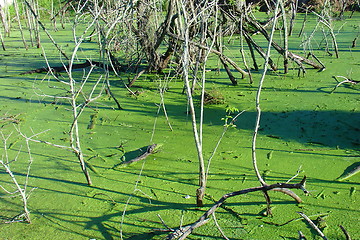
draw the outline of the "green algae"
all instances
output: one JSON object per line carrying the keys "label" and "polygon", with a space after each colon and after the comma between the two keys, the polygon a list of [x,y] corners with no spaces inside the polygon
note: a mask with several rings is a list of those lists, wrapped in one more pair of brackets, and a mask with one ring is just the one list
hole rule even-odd
{"label": "green algae", "polygon": [[[227,106],[246,111],[237,120],[236,127],[228,130],[211,165],[207,192],[206,207],[199,209],[195,207],[195,192],[198,182],[196,150],[193,142],[190,118],[187,113],[186,98],[182,93],[183,85],[179,79],[168,83],[164,101],[171,125],[171,130],[163,112],[158,112],[158,106],[161,101],[158,91],[159,83],[146,76],[135,84],[142,87],[137,98],[130,96],[120,80],[112,76],[110,80],[113,92],[125,110],[116,110],[116,104],[109,98],[103,98],[86,110],[79,120],[82,144],[88,163],[98,174],[91,174],[95,186],[87,186],[76,159],[71,152],[36,143],[31,143],[34,161],[30,176],[30,187],[36,187],[29,199],[29,206],[33,220],[31,225],[19,223],[0,225],[0,239],[118,239],[122,233],[123,239],[162,239],[166,235],[153,230],[164,227],[158,215],[172,228],[194,222],[216,200],[226,193],[259,185],[251,165],[251,140],[256,112],[254,101],[257,88],[256,82],[251,86],[247,79],[239,81],[239,86],[232,86],[225,72],[208,72],[207,78],[224,97],[224,104],[206,106],[204,124],[204,155],[209,157],[222,132]],[[356,175],[342,182],[334,180],[359,159],[359,86],[341,85],[334,93],[329,94],[337,83],[332,79],[333,75],[359,76],[360,47],[349,47],[357,31],[352,30],[360,18],[358,14],[352,19],[347,20],[339,35],[340,59],[329,56],[319,49],[315,51],[328,68],[323,72],[309,69],[304,77],[298,77],[295,69],[282,76],[281,71],[268,73],[262,95],[262,118],[258,146],[259,166],[268,183],[285,182],[295,175],[301,166],[300,176],[308,176],[307,189],[312,193],[307,197],[298,192],[305,203],[297,204],[286,196],[275,192],[270,193],[273,204],[273,216],[264,216],[265,200],[261,193],[253,193],[228,199],[224,207],[217,211],[217,221],[230,239],[296,239],[299,229],[309,238],[315,238],[316,234],[301,221],[297,212],[302,211],[315,220],[321,215],[326,215],[326,234],[329,239],[345,239],[338,225],[343,225],[354,239],[360,238],[358,230],[359,210],[358,205],[360,177]],[[33,49],[23,50],[15,33],[11,39],[4,39],[8,46],[1,58],[0,75],[5,77],[1,78],[0,116],[19,116],[21,129],[27,136],[50,129],[37,138],[64,145],[68,144],[68,134],[71,115],[69,103],[58,99],[44,98],[40,93],[61,94],[58,83],[41,75],[18,75],[19,73],[45,66],[40,50]],[[113,167],[121,163],[124,159],[131,159],[139,154],[139,149],[155,142],[162,143],[162,151],[150,156],[142,162],[118,169]],[[195,231],[188,239],[221,239],[221,235],[212,221]],[[11,217],[17,215],[21,209],[18,199],[2,198],[0,202],[2,217]],[[51,64],[59,66],[59,55],[44,38],[43,45]],[[21,179],[26,173],[26,166],[19,160],[13,172]],[[84,43],[84,59],[89,54],[95,54],[96,43]],[[14,155],[20,148],[20,140],[14,137],[10,151]],[[300,40],[295,37],[292,43],[292,49],[299,49]],[[87,129],[94,115],[96,115],[96,128]],[[67,35],[63,32],[55,32],[58,41]],[[63,50],[71,52],[71,44],[67,40]],[[10,183],[4,179],[1,171],[1,185]],[[100,69],[93,77],[94,82],[101,73]],[[75,76],[81,78],[83,72],[75,71]],[[254,78],[257,82],[261,73],[254,73]],[[320,42],[322,36],[315,36],[316,43]],[[12,131],[10,123],[3,130]],[[238,51],[236,45],[231,51]]]}

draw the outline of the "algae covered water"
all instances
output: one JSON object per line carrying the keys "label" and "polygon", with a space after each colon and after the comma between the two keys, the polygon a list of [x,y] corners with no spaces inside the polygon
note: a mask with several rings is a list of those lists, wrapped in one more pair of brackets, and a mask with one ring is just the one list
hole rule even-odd
{"label": "algae covered water", "polygon": [[[108,76],[112,92],[124,110],[119,110],[110,96],[95,89],[94,96],[100,96],[85,108],[78,120],[82,150],[93,181],[93,186],[87,186],[76,156],[66,148],[69,144],[69,132],[72,122],[71,105],[67,98],[69,92],[60,81],[66,74],[61,73],[58,79],[46,74],[20,74],[28,71],[46,66],[45,56],[50,66],[60,66],[64,60],[44,34],[42,42],[43,49],[24,49],[19,35],[15,32],[4,39],[7,47],[0,55],[1,66],[0,113],[1,130],[6,141],[2,156],[10,159],[12,172],[21,184],[28,180],[28,207],[31,212],[32,224],[16,222],[16,216],[22,212],[22,204],[7,173],[1,168],[0,185],[13,195],[1,190],[0,209],[2,222],[14,222],[1,224],[0,239],[162,239],[168,234],[158,229],[177,228],[194,222],[225,193],[260,186],[253,169],[251,158],[251,144],[256,115],[255,98],[261,71],[253,72],[254,83],[250,84],[248,79],[238,79],[238,86],[233,86],[223,70],[207,72],[207,86],[221,101],[206,106],[204,116],[204,156],[208,160],[224,129],[224,121],[230,110],[245,111],[225,134],[210,167],[205,206],[197,209],[195,199],[198,182],[198,165],[187,101],[182,80],[161,75],[142,75],[131,89],[137,96],[131,95],[124,85],[129,76]],[[315,18],[306,25],[304,37],[313,34],[311,43],[294,35],[289,40],[292,51],[303,55],[305,46],[311,47],[326,67],[325,72],[307,68],[305,76],[298,76],[297,66],[293,66],[285,76],[281,70],[267,73],[261,97],[262,114],[257,145],[258,164],[263,178],[269,183],[286,182],[296,176],[291,182],[299,182],[303,176],[307,177],[306,189],[311,192],[307,197],[300,191],[295,192],[304,200],[299,204],[280,192],[269,192],[272,202],[272,217],[266,214],[266,202],[262,193],[256,192],[228,199],[225,205],[216,211],[216,222],[229,239],[298,239],[298,230],[311,239],[317,237],[317,233],[302,219],[298,212],[303,212],[318,224],[328,239],[346,239],[338,225],[344,226],[354,240],[359,238],[359,193],[360,175],[354,175],[342,181],[336,179],[359,167],[360,121],[358,84],[343,83],[332,92],[337,83],[332,76],[343,76],[357,81],[360,73],[360,47],[352,43],[359,35],[360,14],[335,23],[340,57],[331,56],[324,49],[323,32],[312,33]],[[214,220],[195,230],[189,239],[222,239]],[[76,57],[81,63],[88,59],[97,60],[97,42],[83,42]],[[72,33],[68,29],[51,33],[65,52],[72,52],[75,45],[68,37]],[[156,143],[161,147],[155,153],[136,163],[121,167],[121,162],[132,159],[144,153],[149,145]],[[235,35],[229,41],[228,55],[239,53],[238,40]],[[100,68],[94,68],[88,83],[96,83],[103,73]],[[89,68],[74,70],[73,77],[80,82],[88,72]],[[18,131],[36,141],[29,141],[30,156],[25,139],[19,135]],[[214,58],[209,69],[218,68],[218,62]],[[29,158],[32,162],[27,180]],[[84,91],[91,92],[91,87],[85,86]],[[298,29],[302,20],[300,15]],[[51,145],[66,146],[60,148]]]}

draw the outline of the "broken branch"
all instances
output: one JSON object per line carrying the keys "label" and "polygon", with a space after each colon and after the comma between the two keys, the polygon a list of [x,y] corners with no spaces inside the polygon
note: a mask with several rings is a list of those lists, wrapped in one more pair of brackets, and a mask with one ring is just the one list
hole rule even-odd
{"label": "broken branch", "polygon": [[[265,192],[279,188],[292,189],[300,189],[307,193],[309,192],[305,188],[306,175],[300,182],[296,184],[282,183],[278,183],[270,185],[265,185],[233,192],[226,194],[222,197],[207,211],[194,223],[183,228],[181,228],[168,235],[166,239],[171,240],[179,238],[181,240],[185,239],[189,235],[193,232],[193,230],[201,226],[207,222],[209,218],[216,210],[219,207],[224,203],[226,199],[232,197],[249,193],[259,191]],[[180,235],[179,233],[180,230]]]}

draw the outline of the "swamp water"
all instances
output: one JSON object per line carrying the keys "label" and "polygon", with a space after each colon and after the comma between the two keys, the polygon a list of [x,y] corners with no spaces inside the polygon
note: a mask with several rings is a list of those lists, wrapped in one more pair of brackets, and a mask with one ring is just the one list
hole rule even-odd
{"label": "swamp water", "polygon": [[[183,83],[178,79],[169,80],[164,100],[172,130],[171,132],[163,111],[158,112],[158,105],[162,102],[157,89],[165,84],[161,76],[143,76],[132,90],[140,93],[137,99],[131,96],[117,77],[110,76],[111,90],[125,110],[117,110],[114,101],[105,95],[89,106],[79,118],[82,148],[92,169],[91,174],[93,186],[87,186],[76,157],[71,152],[39,143],[30,142],[32,161],[28,190],[35,188],[29,198],[28,206],[31,212],[32,224],[18,223],[0,224],[0,239],[119,239],[121,234],[124,239],[163,239],[165,234],[154,234],[153,229],[164,227],[158,216],[170,227],[174,228],[194,222],[223,194],[260,185],[251,166],[251,143],[256,114],[254,101],[261,72],[253,72],[254,84],[249,84],[247,79],[239,80],[238,86],[232,86],[224,71],[212,72],[207,75],[207,86],[224,97],[226,103],[206,106],[204,124],[204,155],[207,160],[223,131],[226,105],[245,111],[237,120],[236,127],[228,130],[211,164],[205,207],[198,209],[195,205],[195,193],[198,181],[198,166],[190,118],[187,114],[186,96],[182,93]],[[321,48],[323,36],[319,31],[315,34],[311,47],[327,68],[322,73],[309,68],[304,77],[298,77],[296,66],[285,76],[280,71],[267,73],[261,99],[262,115],[257,147],[259,169],[268,183],[287,182],[301,168],[299,175],[293,182],[299,182],[303,175],[307,175],[307,189],[312,193],[308,196],[296,191],[305,203],[297,204],[287,196],[276,192],[269,192],[272,201],[273,217],[264,216],[265,200],[260,191],[228,199],[224,208],[219,208],[216,213],[217,221],[229,239],[298,239],[298,231],[302,231],[309,239],[315,239],[317,234],[301,219],[277,226],[301,217],[297,212],[303,212],[315,220],[322,215],[324,233],[330,239],[346,239],[338,226],[343,225],[354,239],[359,239],[359,203],[360,173],[342,182],[335,181],[346,169],[359,163],[360,127],[359,86],[345,83],[330,94],[337,83],[331,76],[340,75],[358,80],[360,72],[360,46],[351,48],[352,41],[359,35],[359,13],[351,19],[336,23],[340,57],[330,56]],[[0,114],[3,134],[16,132],[8,118],[14,118],[23,133],[29,136],[42,132],[36,139],[68,146],[68,132],[72,121],[69,103],[65,100],[50,98],[43,95],[65,96],[67,90],[53,78],[40,74],[18,75],[23,72],[46,66],[42,50],[31,48],[26,52],[20,38],[14,30],[5,41],[7,50],[0,53]],[[13,133],[8,142],[10,159],[18,156],[18,161],[11,163],[12,170],[21,184],[25,179],[29,157],[22,138]],[[22,212],[20,198],[0,198],[1,218],[5,221]],[[139,150],[153,143],[161,144],[161,150],[144,161],[121,168],[114,168],[124,159],[129,160],[141,154]],[[215,223],[211,221],[191,234],[188,239],[222,239]],[[43,33],[42,44],[50,66],[60,66],[62,60],[55,48]],[[51,33],[64,51],[70,54],[74,47],[69,29]],[[87,58],[97,58],[97,43],[88,42],[81,45],[78,57],[82,63]],[[304,38],[298,38],[296,30],[290,40],[292,51],[303,54],[300,44]],[[11,180],[2,169],[0,175],[1,185],[13,191]],[[229,57],[238,56],[238,38],[232,37],[233,47],[229,48]],[[90,81],[96,81],[102,71],[98,69],[93,72]],[[304,32],[310,36],[314,23],[309,22]],[[83,75],[82,70],[76,70],[73,75],[80,81]],[[301,26],[301,16],[297,28]]]}

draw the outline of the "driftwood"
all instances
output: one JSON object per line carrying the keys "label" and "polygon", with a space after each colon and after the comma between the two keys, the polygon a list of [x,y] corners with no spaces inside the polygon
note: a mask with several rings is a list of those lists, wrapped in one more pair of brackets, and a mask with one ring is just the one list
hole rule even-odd
{"label": "driftwood", "polygon": [[[332,94],[341,84],[346,83],[350,83],[354,85],[358,84],[359,82],[360,84],[360,81],[350,79],[346,77],[342,76],[333,76],[333,77],[338,83],[331,92]],[[341,78],[346,79],[340,82],[339,82],[337,78]]]}
{"label": "driftwood", "polygon": [[343,181],[351,177],[360,172],[360,162],[356,162],[358,163],[355,163],[348,167],[341,176],[336,179],[338,181]]}
{"label": "driftwood", "polygon": [[215,212],[217,208],[221,206],[228,198],[252,192],[261,191],[266,194],[268,191],[278,189],[302,189],[307,195],[308,191],[305,188],[306,176],[301,181],[301,182],[296,184],[282,183],[278,183],[270,185],[265,185],[257,187],[251,188],[246,189],[226,194],[222,197],[194,223],[180,228],[175,230],[165,238],[168,240],[178,239],[183,240],[189,235],[197,228],[203,225],[208,221],[210,216]]}
{"label": "driftwood", "polygon": [[113,169],[124,167],[125,167],[135,162],[137,162],[143,160],[149,156],[150,155],[156,153],[159,148],[158,144],[153,144],[148,146],[146,151],[141,155],[133,159],[126,161],[120,163],[113,167]]}

